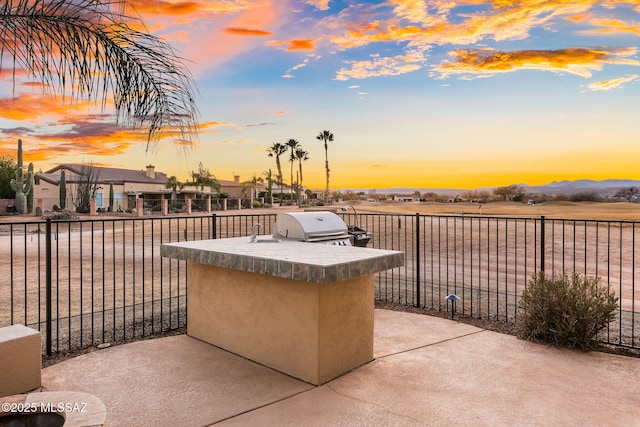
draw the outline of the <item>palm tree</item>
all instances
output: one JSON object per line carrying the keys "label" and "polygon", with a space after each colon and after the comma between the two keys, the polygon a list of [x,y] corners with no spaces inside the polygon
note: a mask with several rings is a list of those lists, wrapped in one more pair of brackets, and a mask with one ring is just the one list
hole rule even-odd
{"label": "palm tree", "polygon": [[270,168],[268,171],[263,171],[263,175],[266,180],[267,184],[267,194],[269,199],[269,203],[272,203],[272,183],[273,185],[272,172]]}
{"label": "palm tree", "polygon": [[[44,88],[67,97],[72,104],[82,100],[100,101],[103,108],[107,105],[108,98],[112,96],[117,123],[132,130],[145,129],[147,136],[147,148],[169,134],[176,140],[191,142],[197,138],[197,126],[198,111],[195,105],[193,90],[194,82],[188,70],[172,48],[157,37],[134,29],[142,24],[139,19],[129,14],[128,0],[8,0],[0,3],[0,70],[13,76],[14,82],[22,69],[42,83]],[[1,68],[10,60],[9,72]]]}
{"label": "palm tree", "polygon": [[201,193],[201,199],[204,195],[204,187],[215,188],[216,192],[220,193],[221,186],[213,174],[208,170],[210,169],[204,167],[201,161],[197,172],[192,172],[193,183],[196,187],[200,187]]}
{"label": "palm tree", "polygon": [[324,141],[325,155],[326,184],[325,195],[325,201],[328,201],[330,195],[329,184],[329,178],[330,172],[328,158],[328,142],[332,142],[334,139],[334,134],[327,130],[322,130],[316,137],[316,139]]}
{"label": "palm tree", "polygon": [[277,178],[280,188],[280,202],[282,205],[282,198],[283,178],[281,164],[280,159],[280,155],[284,154],[287,150],[287,146],[283,144],[279,143],[273,143],[271,147],[267,149],[269,157],[275,157],[278,174]]}
{"label": "palm tree", "polygon": [[251,202],[253,206],[253,200],[257,197],[255,189],[259,183],[263,183],[264,181],[262,177],[257,177],[254,173],[251,180],[245,181],[241,183],[241,196],[245,196],[247,192],[251,191]]}
{"label": "palm tree", "polygon": [[174,202],[176,198],[177,192],[178,190],[183,188],[184,184],[178,180],[179,179],[175,176],[170,176],[165,184],[165,188],[173,190],[172,191],[172,202]]}
{"label": "palm tree", "polygon": [[302,162],[305,161],[309,160],[308,153],[309,155],[309,153],[300,147],[298,148],[297,148],[295,153],[295,157],[298,161],[299,169],[299,181],[298,185],[299,191],[299,200],[300,203],[301,201],[302,192],[301,192],[303,180],[302,167]]}
{"label": "palm tree", "polygon": [[289,139],[285,145],[290,148],[290,154],[289,158],[290,166],[290,183],[291,185],[290,190],[291,200],[293,200],[292,196],[293,194],[293,184],[294,186],[293,177],[293,164],[296,159],[295,154],[295,150],[300,147],[299,141],[295,139]]}

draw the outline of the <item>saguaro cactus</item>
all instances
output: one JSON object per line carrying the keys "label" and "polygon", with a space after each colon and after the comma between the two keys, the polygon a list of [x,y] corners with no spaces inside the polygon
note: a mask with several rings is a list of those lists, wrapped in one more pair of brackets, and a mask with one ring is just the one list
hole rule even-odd
{"label": "saguaro cactus", "polygon": [[61,172],[59,188],[59,205],[60,209],[66,209],[67,190],[66,187],[66,177],[64,168]]}
{"label": "saguaro cactus", "polygon": [[114,210],[114,187],[112,182],[111,181],[109,188],[109,212],[113,212]]}
{"label": "saguaro cactus", "polygon": [[33,163],[29,163],[27,179],[29,180],[29,186],[30,189],[27,193],[26,191],[27,211],[29,214],[33,213],[34,205],[34,173],[33,169],[34,169]]}
{"label": "saguaro cactus", "polygon": [[16,211],[21,214],[25,214],[26,202],[26,195],[31,191],[33,172],[33,165],[25,176],[23,165],[22,152],[22,142],[20,138],[18,141],[18,152],[17,165],[15,174],[16,178],[10,181],[10,186],[16,194],[15,197]]}

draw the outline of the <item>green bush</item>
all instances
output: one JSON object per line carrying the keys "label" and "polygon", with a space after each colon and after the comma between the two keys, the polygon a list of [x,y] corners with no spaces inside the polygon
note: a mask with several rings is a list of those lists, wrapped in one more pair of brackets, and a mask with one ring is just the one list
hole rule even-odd
{"label": "green bush", "polygon": [[613,320],[618,309],[618,298],[605,286],[601,286],[597,277],[574,274],[570,275],[565,272],[560,275],[546,276],[544,272],[538,272],[530,281],[519,302],[520,313],[518,319],[518,337],[525,339],[585,350],[593,349],[598,346],[597,334]]}

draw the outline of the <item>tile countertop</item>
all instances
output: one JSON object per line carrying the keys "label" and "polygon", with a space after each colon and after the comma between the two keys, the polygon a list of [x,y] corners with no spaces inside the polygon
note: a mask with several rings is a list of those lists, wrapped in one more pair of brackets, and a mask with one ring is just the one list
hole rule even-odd
{"label": "tile countertop", "polygon": [[[360,277],[404,265],[404,253],[400,251],[383,250],[370,248],[331,245],[284,240],[278,243],[250,243],[248,237],[193,241],[162,244],[160,250],[161,256],[224,268],[316,283],[328,283]],[[269,240],[269,236],[259,236],[257,240]]]}

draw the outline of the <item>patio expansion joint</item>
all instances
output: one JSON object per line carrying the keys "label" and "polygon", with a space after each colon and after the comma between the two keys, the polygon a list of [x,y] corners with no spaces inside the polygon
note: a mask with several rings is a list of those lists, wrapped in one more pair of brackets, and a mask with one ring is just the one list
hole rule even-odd
{"label": "patio expansion joint", "polygon": [[416,422],[420,424],[424,421],[419,419],[414,418],[402,413],[395,412],[389,408],[383,405],[369,401],[357,398],[344,393],[339,392],[331,386],[331,383],[327,383],[326,386],[333,392],[338,395],[350,400],[355,401],[367,405],[371,405],[381,409],[388,413],[398,417],[410,420]]}
{"label": "patio expansion joint", "polygon": [[431,343],[411,348],[396,352],[387,354],[380,356],[376,357],[376,359],[382,359],[393,356],[417,350],[434,346],[463,338],[485,332],[489,331],[482,329],[480,330],[461,335],[449,338]]}
{"label": "patio expansion joint", "polygon": [[300,395],[315,389],[319,386],[309,384],[309,388],[300,391],[283,397],[246,410],[232,415],[222,419],[217,420],[207,425],[208,427],[230,420],[240,416],[272,405],[289,399],[296,396]]}

